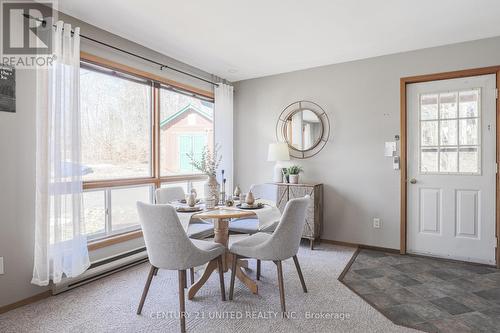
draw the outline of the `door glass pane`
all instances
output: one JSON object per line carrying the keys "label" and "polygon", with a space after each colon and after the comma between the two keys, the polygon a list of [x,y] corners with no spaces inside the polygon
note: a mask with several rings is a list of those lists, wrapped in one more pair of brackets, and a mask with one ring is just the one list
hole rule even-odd
{"label": "door glass pane", "polygon": [[458,167],[457,164],[457,148],[443,148],[440,152],[440,172],[457,172]]}
{"label": "door glass pane", "polygon": [[441,119],[452,118],[457,118],[457,93],[453,92],[455,93],[444,93],[439,95],[439,100],[440,104],[439,107],[440,113],[440,117]]}
{"label": "door glass pane", "polygon": [[438,172],[438,149],[436,148],[424,148],[421,152],[421,172]]}
{"label": "door glass pane", "polygon": [[461,119],[459,120],[460,124],[460,145],[477,145],[478,143],[478,120],[477,118],[475,119]]}
{"label": "door glass pane", "polygon": [[[481,139],[480,135],[481,131],[480,89],[467,89],[469,90],[420,95],[420,173],[480,173]],[[434,121],[437,111],[439,116]],[[438,107],[436,112],[436,103]]]}
{"label": "door glass pane", "polygon": [[420,119],[423,120],[430,120],[437,119],[438,117],[438,95],[422,95],[421,98],[421,112]]}
{"label": "door glass pane", "polygon": [[459,115],[461,118],[466,117],[478,117],[479,115],[478,109],[479,93],[479,89],[474,89],[476,90],[466,91],[460,92],[459,97]]}
{"label": "door glass pane", "polygon": [[111,190],[111,217],[112,231],[115,231],[140,225],[139,219],[136,206],[137,201],[149,203],[151,202],[151,186],[140,186],[142,187],[125,188],[115,189]]}
{"label": "door glass pane", "polygon": [[421,122],[421,145],[424,146],[437,146],[438,144],[438,121],[423,121],[425,122]]}
{"label": "door glass pane", "polygon": [[85,229],[86,234],[90,237],[97,234],[102,234],[106,232],[106,225],[105,202],[105,191],[87,191],[83,193],[83,197]]}
{"label": "door glass pane", "polygon": [[453,145],[457,145],[457,121],[455,120],[449,120],[447,121],[441,121],[440,124],[440,145],[448,146]]}
{"label": "door glass pane", "polygon": [[459,171],[466,173],[475,173],[479,172],[479,168],[478,149],[477,147],[464,147],[460,148],[459,155]]}

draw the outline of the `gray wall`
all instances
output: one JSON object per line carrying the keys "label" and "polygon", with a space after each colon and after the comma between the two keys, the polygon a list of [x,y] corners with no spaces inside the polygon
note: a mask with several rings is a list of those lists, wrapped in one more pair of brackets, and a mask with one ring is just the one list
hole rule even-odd
{"label": "gray wall", "polygon": [[[362,60],[237,82],[235,86],[235,179],[246,191],[252,183],[270,181],[272,177],[273,162],[266,162],[268,143],[275,141],[275,125],[281,110],[291,102],[304,99],[313,101],[323,106],[329,116],[333,135],[323,151],[311,159],[293,161],[304,167],[303,181],[324,182],[324,230],[321,238],[326,239],[399,249],[400,215],[400,172],[392,169],[392,159],[384,156],[384,142],[393,140],[394,136],[400,132],[400,77],[496,65],[500,65],[500,37],[488,39]],[[376,229],[372,227],[374,216],[382,219],[382,229]]]}
{"label": "gray wall", "polygon": [[[0,307],[24,299],[47,289],[35,286],[30,284],[33,266],[35,187],[35,99],[36,89],[34,70],[18,70],[16,83],[17,99],[16,104],[17,112],[13,114],[0,111],[0,256],[4,257],[5,274],[0,276]],[[60,19],[81,27],[81,33],[97,39],[190,72],[210,78],[209,74],[104,31],[61,13]],[[146,63],[95,44],[82,40],[82,50],[118,62],[207,90],[212,92],[212,86],[170,71],[162,71]],[[91,260],[95,260],[128,250],[143,246],[143,239],[136,239],[128,242],[90,252]]]}
{"label": "gray wall", "polygon": [[[275,122],[281,109],[290,102],[301,99],[310,99],[320,104],[328,111],[333,131],[332,139],[318,157],[300,162],[305,168],[304,181],[322,181],[325,185],[325,224],[323,238],[397,248],[399,239],[399,173],[391,169],[391,160],[383,157],[383,144],[399,132],[399,78],[405,76],[500,64],[500,38],[486,40],[388,56],[240,82],[236,85],[235,106],[235,171],[237,180],[246,190],[251,183],[270,181],[273,164],[266,161],[268,143],[274,141]],[[35,125],[35,77],[33,71],[20,69],[17,73],[17,114],[0,113],[0,254],[5,260],[5,274],[0,276],[0,306],[12,303],[45,290],[30,284],[33,261],[34,223]],[[150,50],[69,17],[62,15],[63,20],[80,26],[82,33],[195,73],[209,75]],[[82,40],[82,50],[207,90],[212,87],[171,72],[162,72],[145,63]],[[143,245],[140,239],[91,253],[93,260]],[[376,230],[371,227],[371,219],[375,216],[382,218],[382,229]]]}

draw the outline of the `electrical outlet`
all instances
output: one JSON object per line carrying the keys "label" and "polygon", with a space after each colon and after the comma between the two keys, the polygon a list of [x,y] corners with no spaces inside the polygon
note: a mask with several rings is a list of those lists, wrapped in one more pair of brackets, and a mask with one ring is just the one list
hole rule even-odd
{"label": "electrical outlet", "polygon": [[373,228],[381,228],[381,222],[380,218],[374,218],[373,221]]}
{"label": "electrical outlet", "polygon": [[4,262],[3,257],[0,257],[0,275],[3,275],[4,273]]}

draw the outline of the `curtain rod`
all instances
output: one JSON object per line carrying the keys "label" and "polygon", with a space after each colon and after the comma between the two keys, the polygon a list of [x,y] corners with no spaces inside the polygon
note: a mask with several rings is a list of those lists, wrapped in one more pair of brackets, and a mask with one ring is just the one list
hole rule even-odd
{"label": "curtain rod", "polygon": [[[117,47],[95,39],[84,35],[80,33],[80,37],[96,43],[118,51],[132,56],[154,64],[160,66],[160,70],[163,70],[165,68],[182,74],[196,79],[210,84],[218,87],[220,85],[214,82],[198,76],[187,72],[156,61],[134,53]],[[32,19],[42,23],[42,27],[44,27],[48,24],[46,20],[34,17],[28,14],[22,14],[27,19]],[[72,29],[71,33],[74,34],[74,32]],[[54,24],[53,27],[57,27]]]}

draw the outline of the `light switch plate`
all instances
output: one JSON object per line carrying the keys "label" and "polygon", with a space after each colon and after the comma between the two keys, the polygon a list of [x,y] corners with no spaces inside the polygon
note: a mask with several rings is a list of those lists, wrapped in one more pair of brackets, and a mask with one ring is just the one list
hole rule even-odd
{"label": "light switch plate", "polygon": [[381,228],[381,223],[380,218],[374,218],[373,221],[373,228]]}
{"label": "light switch plate", "polygon": [[4,262],[3,257],[0,257],[0,275],[3,275],[4,273]]}

